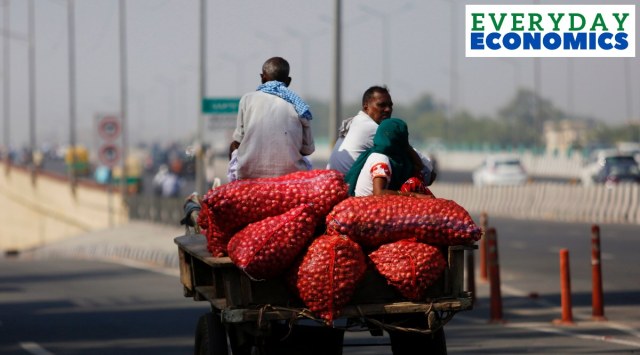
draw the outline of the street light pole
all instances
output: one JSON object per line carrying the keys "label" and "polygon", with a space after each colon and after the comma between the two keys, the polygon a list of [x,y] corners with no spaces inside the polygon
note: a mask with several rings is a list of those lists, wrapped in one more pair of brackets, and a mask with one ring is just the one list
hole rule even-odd
{"label": "street light pole", "polygon": [[569,116],[574,116],[575,112],[574,101],[574,90],[572,89],[572,85],[574,81],[574,65],[573,58],[568,58],[567,79],[567,92],[568,106]]}
{"label": "street light pole", "polygon": [[10,23],[10,0],[4,0],[3,46],[3,101],[4,135],[3,141],[6,149],[5,166],[5,174],[8,175],[10,170],[10,151],[11,147],[10,138],[10,91],[10,43],[9,39]]}
{"label": "street light pole", "polygon": [[456,46],[456,14],[455,7],[456,3],[455,0],[450,0],[450,19],[451,23],[450,40],[450,99],[449,116],[449,120],[452,120],[455,114],[455,110],[458,98],[457,97],[457,60],[456,53],[457,55]]}
{"label": "street light pole", "polygon": [[[542,118],[541,111],[542,113],[541,104],[541,92],[540,94],[541,86],[541,65],[539,56],[533,58],[534,64],[534,82],[535,104],[535,120],[534,127],[536,130],[542,127],[542,123],[541,122]],[[539,0],[534,0],[534,4],[537,5],[539,4]]]}
{"label": "street light pole", "polygon": [[28,5],[28,40],[29,54],[28,58],[29,66],[29,138],[31,154],[30,157],[30,170],[32,183],[35,187],[36,181],[36,169],[34,157],[36,150],[36,93],[35,86],[36,82],[35,61],[35,27],[34,0],[29,0]]}
{"label": "street light pole", "polygon": [[243,90],[244,76],[246,64],[249,61],[254,59],[257,53],[253,53],[245,56],[238,56],[232,55],[228,53],[222,53],[221,56],[222,59],[227,61],[235,66],[236,75],[235,84],[235,93],[233,94],[241,95]]}
{"label": "street light pole", "polygon": [[[76,137],[76,95],[75,62],[75,0],[68,0],[68,37],[69,65],[69,144],[72,149],[75,149],[71,152],[75,153]],[[77,183],[75,165],[75,154],[70,154],[71,159],[69,165],[69,177],[72,195],[76,197],[76,185]]]}
{"label": "street light pole", "polygon": [[339,125],[339,121],[341,118],[341,21],[341,0],[334,0],[334,27],[333,34],[334,38],[333,42],[334,46],[333,87],[333,95],[331,103],[331,109],[330,113],[328,142],[331,150],[337,139],[337,132]]}
{"label": "street light pole", "polygon": [[126,205],[127,189],[127,177],[128,173],[127,169],[128,149],[127,107],[127,88],[128,84],[127,73],[127,57],[126,26],[126,4],[125,0],[120,0],[119,4],[120,40],[120,84],[121,88],[120,109],[122,132],[122,158],[121,165],[121,192],[123,201]]}
{"label": "street light pole", "polygon": [[383,40],[382,45],[382,73],[383,71],[382,79],[383,85],[388,85],[390,78],[390,65],[389,36],[389,22],[388,15],[378,11],[366,5],[361,5],[360,9],[380,19],[382,28],[382,36]]}
{"label": "street light pole", "polygon": [[206,77],[207,39],[206,32],[207,34],[207,5],[207,0],[200,0],[200,47],[199,59],[200,63],[199,87],[200,93],[199,98],[197,120],[196,145],[196,166],[195,189],[198,194],[203,195],[207,193],[207,186],[205,185],[204,172],[204,156],[203,141],[204,123],[205,117],[202,108],[202,104],[206,94]]}
{"label": "street light pole", "polygon": [[511,65],[513,72],[513,90],[516,94],[520,87],[519,69],[518,62],[514,61],[513,59],[498,57],[499,60],[510,65]]}
{"label": "street light pole", "polygon": [[265,32],[256,31],[255,36],[264,41],[272,48],[273,48],[275,52],[272,56],[282,56],[280,49],[279,38],[276,37],[268,34]]}
{"label": "street light pole", "polygon": [[380,19],[382,28],[383,43],[382,46],[382,68],[383,74],[382,79],[384,85],[389,85],[391,80],[390,67],[391,66],[390,59],[391,50],[390,49],[390,23],[389,16],[400,13],[410,9],[414,6],[410,3],[407,3],[395,13],[384,13],[366,5],[361,5],[360,9]]}
{"label": "street light pole", "polygon": [[624,58],[625,87],[625,93],[626,113],[627,119],[629,123],[629,128],[631,131],[631,137],[632,141],[636,142],[640,142],[640,124],[634,129],[632,125],[633,121],[632,120],[633,113],[632,106],[632,96],[631,73],[631,67],[630,58]]}
{"label": "street light pole", "polygon": [[303,97],[308,95],[308,80],[310,69],[308,65],[308,61],[309,41],[313,35],[306,35],[290,27],[288,27],[286,31],[291,35],[296,38],[300,40],[302,52],[302,59],[301,57],[302,65],[302,74],[301,93]]}
{"label": "street light pole", "polygon": [[166,87],[167,91],[167,121],[166,126],[167,132],[167,142],[171,142],[173,131],[174,133],[174,121],[176,117],[176,87],[178,84],[178,82],[167,78],[163,76],[156,76],[156,81]]}

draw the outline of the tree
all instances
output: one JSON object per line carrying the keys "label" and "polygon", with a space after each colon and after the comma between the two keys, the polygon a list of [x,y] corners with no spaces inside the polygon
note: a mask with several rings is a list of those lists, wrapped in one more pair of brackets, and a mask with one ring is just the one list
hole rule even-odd
{"label": "tree", "polygon": [[566,117],[565,113],[553,106],[552,102],[536,95],[533,91],[526,89],[519,89],[514,99],[505,106],[499,110],[499,119],[506,125],[509,136],[502,139],[511,144],[539,145],[543,144],[543,123],[546,121],[557,121]]}

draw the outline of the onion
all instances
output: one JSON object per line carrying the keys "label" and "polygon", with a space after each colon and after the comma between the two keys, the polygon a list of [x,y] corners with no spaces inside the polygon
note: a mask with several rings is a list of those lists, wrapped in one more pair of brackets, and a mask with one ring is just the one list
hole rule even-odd
{"label": "onion", "polygon": [[435,247],[409,239],[383,245],[373,252],[369,254],[369,257],[380,274],[384,276],[389,284],[393,286],[406,298],[410,300],[417,301],[421,300],[429,286],[435,283],[446,267],[446,261],[441,251]]}
{"label": "onion", "polygon": [[339,314],[341,310],[351,299],[358,283],[364,274],[366,267],[364,255],[360,246],[355,243],[345,236],[335,235],[322,235],[314,240],[303,257],[291,271],[289,278],[297,293],[309,309],[330,325]]}
{"label": "onion", "polygon": [[252,279],[266,279],[278,276],[290,266],[301,251],[308,243],[313,236],[315,225],[314,220],[309,217],[312,213],[312,206],[303,204],[279,216],[272,217],[250,224],[232,237],[228,244],[228,254],[232,261]]}
{"label": "onion", "polygon": [[404,239],[415,238],[421,242],[436,245],[460,245],[471,244],[480,239],[481,235],[481,230],[475,223],[467,211],[454,201],[440,198],[421,199],[404,196],[385,195],[385,196],[350,197],[337,204],[326,218],[327,234],[345,234],[364,247],[373,249],[381,245]]}

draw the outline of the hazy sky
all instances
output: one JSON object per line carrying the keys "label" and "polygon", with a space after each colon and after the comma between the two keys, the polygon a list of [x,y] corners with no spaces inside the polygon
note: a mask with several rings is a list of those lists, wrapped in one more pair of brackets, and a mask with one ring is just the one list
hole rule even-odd
{"label": "hazy sky", "polygon": [[[420,1],[344,0],[343,5],[343,103],[359,101],[364,90],[373,84],[387,84],[397,105],[406,103],[425,93],[430,93],[443,102],[450,102],[452,65],[455,73],[454,108],[467,110],[477,115],[492,115],[512,98],[516,87],[533,88],[533,59],[464,58],[464,4],[482,4],[488,1],[458,1],[440,0]],[[292,88],[304,97],[330,100],[332,84],[332,22],[334,1],[285,0],[208,0],[207,25],[207,96],[238,96],[257,87],[261,64],[270,56],[283,56],[292,64]],[[199,0],[128,0],[126,4],[127,22],[130,142],[184,138],[195,131],[199,112]],[[562,109],[614,123],[628,122],[627,100],[631,99],[631,116],[640,120],[640,58],[541,59],[541,94]],[[95,118],[97,113],[118,113],[120,108],[118,0],[76,0],[76,55],[78,139],[89,144],[96,140]],[[63,0],[35,0],[36,100],[37,142],[68,142],[69,128],[67,2]],[[11,145],[28,144],[28,90],[27,0],[10,0]],[[598,4],[594,1],[541,1],[542,4]],[[636,4],[635,0],[619,0],[615,4]],[[533,1],[511,1],[520,4],[529,4]],[[640,37],[636,18],[636,40]],[[629,96],[625,89],[628,84],[631,89]]]}

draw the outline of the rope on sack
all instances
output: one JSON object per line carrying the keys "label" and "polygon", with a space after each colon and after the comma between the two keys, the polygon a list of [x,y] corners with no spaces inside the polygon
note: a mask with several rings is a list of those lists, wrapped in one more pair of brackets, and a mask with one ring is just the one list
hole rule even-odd
{"label": "rope on sack", "polygon": [[455,312],[442,312],[444,316],[438,312],[433,310],[433,303],[431,303],[428,309],[424,313],[427,318],[429,329],[421,329],[410,327],[402,327],[397,325],[385,323],[374,318],[366,317],[359,306],[356,307],[362,319],[388,331],[391,330],[409,333],[433,334],[439,330],[451,319],[452,319]]}

